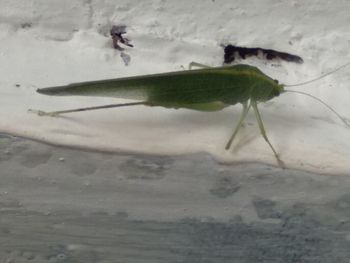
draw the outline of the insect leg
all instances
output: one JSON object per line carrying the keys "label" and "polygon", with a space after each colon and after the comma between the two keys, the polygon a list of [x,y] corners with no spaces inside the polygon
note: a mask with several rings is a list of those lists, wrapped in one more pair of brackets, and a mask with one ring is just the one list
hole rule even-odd
{"label": "insect leg", "polygon": [[133,103],[114,104],[105,105],[92,107],[81,108],[66,110],[59,111],[47,112],[39,110],[32,110],[30,109],[27,111],[38,114],[40,116],[57,116],[61,114],[63,114],[75,112],[88,111],[101,109],[112,108],[127,106],[142,105],[147,105],[147,102],[131,102]]}
{"label": "insect leg", "polygon": [[279,157],[277,153],[270,142],[266,134],[262,119],[257,106],[257,102],[253,100],[252,99],[251,104],[254,110],[259,127],[261,134],[272,150],[280,167],[284,168],[285,166],[283,162]]}
{"label": "insect leg", "polygon": [[246,102],[241,105],[243,105],[243,109],[241,114],[240,117],[238,124],[236,126],[234,131],[226,145],[225,148],[227,151],[231,146],[233,141],[239,130],[242,126],[244,120],[250,108],[251,104],[247,105],[247,102]]}
{"label": "insect leg", "polygon": [[189,70],[190,70],[194,67],[205,68],[209,68],[211,67],[200,63],[195,62],[191,61],[193,62],[189,63]]}

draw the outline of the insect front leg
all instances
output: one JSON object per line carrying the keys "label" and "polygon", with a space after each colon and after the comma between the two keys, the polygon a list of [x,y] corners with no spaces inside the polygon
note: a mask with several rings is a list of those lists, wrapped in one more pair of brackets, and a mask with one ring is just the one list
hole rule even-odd
{"label": "insect front leg", "polygon": [[253,100],[252,99],[251,104],[254,110],[259,127],[261,134],[272,150],[274,154],[279,166],[283,168],[285,168],[285,164],[284,163],[279,157],[279,156],[273,147],[268,138],[264,127],[262,119],[257,106],[257,102]]}
{"label": "insect front leg", "polygon": [[240,128],[241,128],[245,118],[251,106],[251,104],[249,104],[249,107],[247,102],[245,102],[241,105],[243,105],[243,109],[238,123],[236,126],[234,131],[226,145],[225,148],[227,150],[231,147],[232,143],[238,132]]}
{"label": "insect front leg", "polygon": [[195,62],[191,61],[193,62],[189,63],[189,70],[190,70],[194,67],[205,68],[209,68],[211,67],[200,63]]}

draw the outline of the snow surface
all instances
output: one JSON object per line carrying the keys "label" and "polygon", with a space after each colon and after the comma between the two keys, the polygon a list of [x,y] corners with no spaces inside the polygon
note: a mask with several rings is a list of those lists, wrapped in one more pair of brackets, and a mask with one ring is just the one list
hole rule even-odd
{"label": "snow surface", "polygon": [[[260,134],[252,112],[245,128],[241,130],[233,149],[225,152],[224,147],[240,114],[241,106],[237,105],[218,112],[206,113],[187,110],[173,110],[156,107],[149,108],[141,106],[71,114],[56,118],[38,116],[27,112],[29,108],[49,111],[122,102],[127,101],[111,98],[63,97],[49,97],[36,93],[37,88],[69,84],[75,82],[181,70],[193,61],[213,66],[221,66],[223,59],[223,50],[220,45],[229,43],[242,46],[270,48],[299,55],[306,61],[301,65],[279,61],[272,62],[254,58],[240,62],[257,66],[268,75],[286,84],[294,84],[316,77],[350,61],[349,46],[350,1],[315,0],[311,1],[267,0],[258,1],[236,0],[147,1],[101,0],[50,0],[0,0],[0,132],[13,134],[57,144],[109,151],[138,152],[153,154],[181,154],[197,152],[208,152],[220,161],[233,162],[237,161],[276,163],[274,156]],[[324,173],[350,173],[350,130],[323,106],[307,97],[294,94],[284,94],[279,97],[260,106],[268,136],[287,167],[304,169]],[[325,101],[346,118],[350,119],[350,66],[318,82],[293,88],[310,93]],[[125,52],[132,59],[127,67],[124,63],[120,51],[114,50],[108,32],[111,25],[127,24],[127,37],[132,40],[135,48],[127,48]]]}

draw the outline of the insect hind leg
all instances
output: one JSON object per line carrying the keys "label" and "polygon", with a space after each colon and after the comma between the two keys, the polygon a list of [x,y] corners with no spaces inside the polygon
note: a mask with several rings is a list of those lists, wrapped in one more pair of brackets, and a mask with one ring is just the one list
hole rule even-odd
{"label": "insect hind leg", "polygon": [[279,156],[269,140],[266,134],[262,119],[257,106],[257,102],[255,101],[251,101],[251,104],[254,110],[259,127],[261,134],[264,139],[270,147],[272,150],[274,154],[278,164],[280,167],[285,168],[285,164],[284,163],[279,157]]}
{"label": "insect hind leg", "polygon": [[113,104],[98,106],[91,107],[79,108],[66,110],[47,112],[39,110],[35,110],[29,109],[28,112],[34,113],[39,115],[40,116],[48,116],[55,117],[62,114],[77,112],[88,111],[103,109],[130,106],[145,105],[150,106],[150,104],[148,102],[144,101],[142,102],[133,102],[129,103]]}

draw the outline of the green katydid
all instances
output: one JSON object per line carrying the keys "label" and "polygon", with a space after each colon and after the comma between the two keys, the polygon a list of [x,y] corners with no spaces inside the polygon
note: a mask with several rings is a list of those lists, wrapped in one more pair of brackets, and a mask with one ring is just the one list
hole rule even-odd
{"label": "green katydid", "polygon": [[[285,166],[267,136],[260,113],[258,109],[258,103],[269,101],[284,92],[288,91],[283,88],[286,86],[296,86],[294,85],[284,85],[266,75],[257,68],[249,65],[239,65],[219,67],[208,67],[192,61],[190,68],[194,66],[204,67],[201,69],[140,76],[75,83],[66,86],[62,86],[38,89],[37,92],[45,95],[64,96],[92,96],[113,97],[136,100],[137,102],[126,103],[122,104],[114,104],[92,107],[50,112],[38,111],[33,111],[41,115],[46,115],[53,116],[66,113],[92,110],[108,108],[137,105],[152,106],[160,106],[168,108],[184,108],[201,111],[219,111],[226,107],[239,103],[244,106],[237,124],[233,132],[226,145],[225,149],[229,149],[244,121],[251,107],[254,111],[261,134],[273,152],[279,165],[283,167]],[[332,111],[348,126],[350,126],[342,117],[329,106],[319,99],[309,94],[295,91],[290,91],[303,94],[311,97],[322,103]],[[305,84],[322,78],[350,64],[349,63],[320,77],[297,85]]]}

